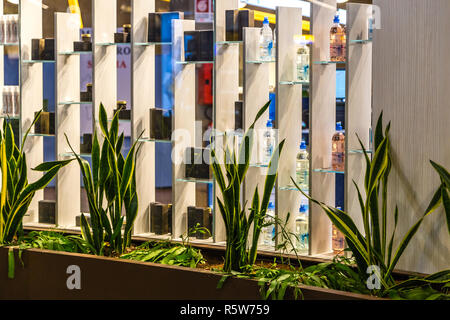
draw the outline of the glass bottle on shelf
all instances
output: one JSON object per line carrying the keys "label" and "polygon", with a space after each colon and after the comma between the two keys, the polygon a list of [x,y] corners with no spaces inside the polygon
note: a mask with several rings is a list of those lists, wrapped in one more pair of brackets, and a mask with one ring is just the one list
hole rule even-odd
{"label": "glass bottle on shelf", "polygon": [[265,224],[271,223],[270,225],[263,227],[262,234],[263,245],[270,246],[272,247],[276,245],[274,240],[275,236],[275,220],[274,222],[275,214],[275,207],[272,201],[269,204],[264,223],[267,223]]}
{"label": "glass bottle on shelf", "polygon": [[339,121],[336,125],[336,133],[333,135],[332,140],[332,169],[336,171],[344,171],[345,169],[345,134],[344,136],[342,125]]}
{"label": "glass bottle on shelf", "polygon": [[269,164],[270,160],[271,160],[275,142],[274,135],[272,120],[268,120],[267,124],[266,125],[266,129],[264,133],[263,148],[263,164]]}
{"label": "glass bottle on shelf", "polygon": [[296,246],[298,250],[302,250],[303,251],[308,250],[309,240],[308,214],[308,205],[306,204],[301,204],[297,218],[296,216],[295,225],[295,232],[297,237]]}
{"label": "glass bottle on shelf", "polygon": [[333,62],[345,62],[346,52],[346,36],[345,29],[340,24],[339,14],[336,14],[333,25],[330,32],[330,60]]}
{"label": "glass bottle on shelf", "polygon": [[371,41],[373,40],[373,28],[374,20],[372,16],[371,15],[368,19],[368,40]]}
{"label": "glass bottle on shelf", "polygon": [[299,153],[297,154],[296,165],[296,181],[299,187],[303,190],[309,190],[309,158],[308,160],[309,155],[307,151],[307,147],[305,142],[304,139],[301,143]]}
{"label": "glass bottle on shelf", "polygon": [[[332,226],[332,249],[334,254],[343,254],[345,247],[345,237],[342,233],[342,232],[338,230],[334,224]],[[337,206],[337,209],[341,210],[341,208]]]}
{"label": "glass bottle on shelf", "polygon": [[300,81],[309,82],[310,60],[310,50],[309,46],[308,46],[310,42],[308,42],[305,40],[301,40],[299,49],[297,51],[296,64],[295,75],[296,73],[295,80]]}
{"label": "glass bottle on shelf", "polygon": [[260,60],[265,61],[269,61],[272,59],[273,39],[273,33],[269,23],[268,17],[265,17],[263,22],[263,26],[261,30],[260,43]]}

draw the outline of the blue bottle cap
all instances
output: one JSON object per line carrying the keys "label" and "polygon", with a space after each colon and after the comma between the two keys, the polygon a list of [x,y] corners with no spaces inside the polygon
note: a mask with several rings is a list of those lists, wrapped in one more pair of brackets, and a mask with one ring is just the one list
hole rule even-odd
{"label": "blue bottle cap", "polygon": [[299,212],[302,213],[306,213],[308,210],[308,206],[303,204],[300,206]]}
{"label": "blue bottle cap", "polygon": [[303,139],[300,145],[300,149],[302,150],[306,150],[307,148],[306,144],[304,140]]}
{"label": "blue bottle cap", "polygon": [[336,127],[336,131],[343,131],[342,123],[341,122],[337,122]]}
{"label": "blue bottle cap", "polygon": [[268,120],[266,126],[268,128],[273,128],[273,125],[272,120]]}
{"label": "blue bottle cap", "polygon": [[334,18],[334,21],[332,22],[336,23],[340,23],[339,15],[337,13]]}
{"label": "blue bottle cap", "polygon": [[275,207],[273,203],[271,202],[270,201],[268,208],[269,209],[275,209]]}
{"label": "blue bottle cap", "polygon": [[264,17],[263,25],[264,23],[264,25],[268,25],[269,23],[269,18],[268,17]]}

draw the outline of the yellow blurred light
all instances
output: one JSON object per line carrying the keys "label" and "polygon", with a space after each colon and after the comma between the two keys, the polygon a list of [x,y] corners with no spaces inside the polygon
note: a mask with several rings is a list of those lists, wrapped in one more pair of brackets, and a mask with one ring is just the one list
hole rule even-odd
{"label": "yellow blurred light", "polygon": [[68,4],[70,9],[70,12],[73,13],[77,14],[79,16],[80,24],[80,28],[83,28],[83,23],[82,19],[81,12],[78,0],[68,0]]}

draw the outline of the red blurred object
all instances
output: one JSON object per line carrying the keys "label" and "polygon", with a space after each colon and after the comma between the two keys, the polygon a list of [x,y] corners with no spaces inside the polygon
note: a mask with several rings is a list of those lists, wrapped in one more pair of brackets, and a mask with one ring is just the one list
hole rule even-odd
{"label": "red blurred object", "polygon": [[213,73],[213,64],[203,64],[199,70],[198,85],[199,89],[198,102],[201,105],[213,105],[213,89],[212,85]]}

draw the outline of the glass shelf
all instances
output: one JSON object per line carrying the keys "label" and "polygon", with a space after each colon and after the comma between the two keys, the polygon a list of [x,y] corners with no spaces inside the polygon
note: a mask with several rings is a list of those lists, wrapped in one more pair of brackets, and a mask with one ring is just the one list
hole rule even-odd
{"label": "glass shelf", "polygon": [[361,44],[372,43],[373,41],[369,39],[365,39],[363,40],[360,39],[356,40],[350,40],[349,43],[354,44]]}
{"label": "glass shelf", "polygon": [[337,64],[346,64],[346,61],[317,61],[312,63],[320,65]]}
{"label": "glass shelf", "polygon": [[[75,156],[75,154],[71,152],[67,152],[69,153],[62,153],[58,155],[61,157],[71,157]],[[76,154],[80,157],[89,158],[87,157],[92,157],[92,155],[90,154]]]}
{"label": "glass shelf", "polygon": [[226,45],[237,44],[241,44],[244,42],[242,41],[219,41],[215,43],[218,45]]}
{"label": "glass shelf", "polygon": [[18,115],[0,115],[0,119],[9,119],[13,120],[20,119],[20,116]]}
{"label": "glass shelf", "polygon": [[120,43],[110,42],[105,42],[101,43],[97,43],[94,45],[99,46],[107,46],[124,45],[131,45],[131,42]]}
{"label": "glass shelf", "polygon": [[19,43],[0,43],[0,46],[19,46]]}
{"label": "glass shelf", "polygon": [[33,137],[55,137],[55,135],[53,134],[49,134],[33,133],[29,133],[28,137],[29,136]]}
{"label": "glass shelf", "polygon": [[22,60],[22,63],[30,64],[39,63],[55,63],[55,60]]}
{"label": "glass shelf", "polygon": [[172,42],[137,42],[133,44],[136,46],[144,46],[161,45],[172,45]]}
{"label": "glass shelf", "polygon": [[270,63],[274,63],[277,61],[273,59],[274,60],[249,60],[245,62],[248,64],[259,64]]}
{"label": "glass shelf", "polygon": [[260,168],[268,168],[269,166],[268,164],[260,163],[256,163],[252,164],[249,164],[249,167]]}
{"label": "glass shelf", "polygon": [[170,140],[153,139],[148,138],[142,138],[137,140],[139,141],[137,142],[148,142],[161,143],[172,144],[172,141]]}
{"label": "glass shelf", "polygon": [[280,81],[279,84],[282,85],[308,85],[311,83],[308,81],[299,81],[295,80],[297,81]]}
{"label": "glass shelf", "polygon": [[[287,186],[283,186],[279,187],[279,190],[288,191],[299,191],[299,190],[296,186],[292,185],[285,185]],[[309,193],[309,190],[305,189],[303,189],[301,190],[305,193]]]}
{"label": "glass shelf", "polygon": [[92,102],[86,101],[66,101],[62,102],[59,102],[58,105],[79,105],[88,104],[92,104]]}
{"label": "glass shelf", "polygon": [[345,172],[344,171],[340,171],[334,170],[331,168],[321,168],[317,169],[312,170],[315,172],[326,173],[341,174],[345,174]]}
{"label": "glass shelf", "polygon": [[182,65],[197,64],[214,64],[214,61],[177,61],[176,64]]}
{"label": "glass shelf", "polygon": [[178,179],[175,181],[180,182],[194,183],[207,184],[213,184],[213,180],[211,179],[201,179],[189,178],[185,178],[183,179]]}
{"label": "glass shelf", "polygon": [[[349,153],[352,154],[364,154],[364,151],[361,149],[356,149],[354,150],[349,150]],[[372,150],[366,150],[367,154],[371,154],[373,153]]]}
{"label": "glass shelf", "polygon": [[60,52],[57,54],[62,55],[69,55],[86,54],[92,54],[92,51],[68,51],[64,52]]}

